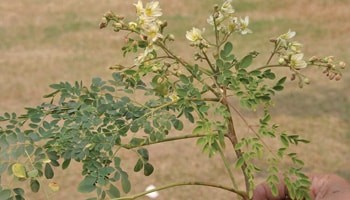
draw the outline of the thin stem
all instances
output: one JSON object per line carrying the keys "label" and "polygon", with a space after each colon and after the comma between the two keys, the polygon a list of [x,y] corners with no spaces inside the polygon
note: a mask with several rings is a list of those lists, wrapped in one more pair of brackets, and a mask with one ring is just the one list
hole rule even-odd
{"label": "thin stem", "polygon": [[[226,92],[224,92],[224,98],[222,99],[222,103],[227,109],[230,114],[231,115],[227,118],[228,124],[228,132],[227,136],[231,142],[232,145],[238,160],[240,158],[243,156],[243,152],[239,149],[236,149],[236,146],[238,142],[238,140],[234,125],[233,120],[228,101],[227,102]],[[246,191],[250,191],[249,178],[249,177],[246,171],[247,166],[248,165],[244,162],[241,168],[242,172],[244,176],[245,181]]]}
{"label": "thin stem", "polygon": [[238,187],[234,177],[230,168],[230,166],[227,159],[224,154],[221,148],[219,148],[219,152],[220,156],[224,163],[224,165],[228,173],[230,178],[233,185],[233,188],[237,189]]}
{"label": "thin stem", "polygon": [[[202,50],[202,54],[204,55],[204,58],[213,72],[215,74],[217,73],[217,69],[215,69],[215,68],[212,63],[211,63],[209,58],[206,53]],[[213,76],[216,77],[215,75]]]}
{"label": "thin stem", "polygon": [[275,49],[271,54],[266,64],[266,65],[270,65],[268,64],[270,63],[272,59],[275,54]]}
{"label": "thin stem", "polygon": [[253,70],[251,71],[254,71],[258,70],[258,71],[268,68],[280,68],[278,67],[285,68],[290,68],[290,67],[286,65],[281,65],[278,64],[274,65],[265,65],[260,67]]}
{"label": "thin stem", "polygon": [[158,46],[162,48],[165,52],[176,60],[182,65],[184,66],[189,73],[201,83],[206,86],[207,86],[208,89],[217,97],[221,96],[220,95],[220,93],[216,91],[206,83],[204,82],[193,74],[194,73],[190,70],[189,65],[188,63],[178,57],[168,49],[161,43],[157,43]]}
{"label": "thin stem", "polygon": [[190,135],[186,135],[176,136],[163,139],[165,140],[155,141],[144,141],[146,142],[139,145],[132,145],[128,144],[126,145],[122,145],[120,146],[126,149],[131,149],[139,147],[151,145],[166,142],[180,140],[184,139],[197,138],[206,136],[206,134],[198,134],[194,135],[192,134],[188,134]]}
{"label": "thin stem", "polygon": [[[25,150],[25,154],[26,154],[28,158],[30,163],[35,170],[35,167],[33,163],[33,161],[27,151],[28,150]],[[44,186],[43,188],[44,194],[46,199],[49,200],[50,199],[48,194]],[[36,179],[39,181],[40,185],[43,185],[42,181],[40,179]]]}
{"label": "thin stem", "polygon": [[237,190],[235,189],[224,186],[211,183],[201,182],[199,182],[195,181],[197,182],[185,182],[175,183],[167,185],[157,188],[147,191],[134,195],[127,197],[123,197],[112,199],[110,200],[133,200],[141,197],[153,192],[159,191],[175,187],[182,186],[199,186],[212,187],[228,191],[234,193],[238,194],[240,196],[245,200],[248,200],[249,198],[246,192]]}
{"label": "thin stem", "polygon": [[262,143],[268,150],[271,154],[277,158],[276,156],[270,148],[263,140],[259,134],[250,126],[248,122],[239,110],[230,103],[228,101],[229,106],[233,109],[242,120],[248,128],[249,129],[255,134]]}

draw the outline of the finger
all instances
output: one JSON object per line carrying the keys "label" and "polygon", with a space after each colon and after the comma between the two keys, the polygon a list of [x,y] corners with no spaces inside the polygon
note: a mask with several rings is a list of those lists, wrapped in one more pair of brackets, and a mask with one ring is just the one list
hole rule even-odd
{"label": "finger", "polygon": [[277,196],[274,196],[271,191],[270,187],[265,183],[261,183],[263,184],[259,184],[254,191],[253,196],[253,200],[284,200],[287,194],[286,192],[287,192],[285,185],[282,183],[278,184],[277,186],[278,192]]}

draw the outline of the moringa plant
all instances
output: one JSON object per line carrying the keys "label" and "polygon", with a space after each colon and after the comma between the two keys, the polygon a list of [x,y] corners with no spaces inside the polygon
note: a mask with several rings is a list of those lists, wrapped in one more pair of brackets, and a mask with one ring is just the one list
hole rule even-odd
{"label": "moringa plant", "polygon": [[[37,107],[26,108],[26,114],[4,113],[0,118],[0,175],[3,179],[0,186],[0,199],[25,199],[25,190],[5,180],[12,179],[28,183],[32,192],[38,192],[43,185],[42,180],[54,178],[54,168],[67,169],[72,161],[83,163],[81,173],[84,177],[78,187],[78,191],[84,193],[95,192],[95,197],[89,199],[135,199],[156,191],[183,185],[198,185],[218,188],[234,193],[233,197],[245,200],[252,199],[253,191],[256,185],[255,177],[257,173],[263,173],[267,175],[266,181],[274,195],[278,194],[277,184],[283,180],[288,190],[289,198],[297,200],[310,199],[309,192],[310,181],[302,170],[303,162],[289,147],[309,142],[299,136],[282,130],[272,122],[269,109],[273,102],[273,97],[284,88],[287,78],[272,71],[277,68],[285,69],[290,75],[291,80],[297,79],[299,88],[310,82],[303,73],[305,69],[315,67],[322,70],[330,79],[340,80],[342,75],[338,68],[345,68],[345,62],[336,62],[333,57],[313,57],[306,60],[301,50],[301,44],[293,40],[296,32],[290,31],[271,40],[272,52],[266,58],[266,63],[260,66],[253,63],[260,54],[254,50],[241,57],[237,57],[231,38],[238,34],[245,35],[251,33],[248,17],[237,17],[230,0],[226,0],[221,6],[216,5],[207,21],[213,34],[205,35],[204,30],[195,27],[185,33],[195,58],[188,61],[177,55],[171,47],[175,35],[166,33],[167,21],[161,20],[162,12],[157,1],[148,2],[145,6],[140,0],[135,5],[137,18],[133,21],[128,21],[123,17],[110,12],[105,13],[99,28],[111,27],[115,32],[125,32],[126,43],[122,50],[125,56],[133,53],[137,55],[132,66],[119,64],[112,67],[113,72],[111,80],[93,79],[91,85],[87,86],[80,82],[71,83],[65,82],[49,85],[54,90],[44,98],[49,99]],[[130,173],[123,168],[123,162],[119,150],[124,149],[132,151],[138,159],[134,166],[134,172],[141,172],[146,176],[151,175],[154,170],[147,147],[154,144],[171,142],[197,137],[197,144],[208,157],[220,156],[232,185],[226,186],[194,180],[191,182],[180,182],[167,185],[137,194],[128,196],[132,185],[128,178]],[[248,122],[240,112],[241,108],[262,114],[257,122]],[[241,118],[250,131],[242,131],[237,129],[234,118]],[[182,128],[191,122],[194,127],[191,133],[181,133]],[[59,184],[50,181],[48,187],[55,191],[59,190]],[[239,184],[235,179],[240,174],[244,177],[244,184]],[[287,167],[281,167],[283,162],[289,160],[292,164]],[[227,153],[234,154],[235,160],[229,160]],[[134,100],[136,95],[145,96],[140,100]],[[251,123],[258,123],[257,128],[250,126]],[[268,144],[266,140],[273,141],[273,145]]]}

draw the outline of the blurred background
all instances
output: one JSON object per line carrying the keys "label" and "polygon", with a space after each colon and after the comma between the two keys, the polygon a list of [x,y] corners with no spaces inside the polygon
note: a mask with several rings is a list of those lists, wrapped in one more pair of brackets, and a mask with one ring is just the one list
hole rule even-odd
{"label": "blurred background", "polygon": [[[108,79],[112,73],[107,67],[119,63],[130,63],[133,58],[123,58],[120,50],[123,44],[125,33],[115,33],[110,30],[100,30],[97,26],[104,13],[109,10],[134,20],[134,1],[110,0],[72,0],[68,1],[48,0],[0,0],[0,113],[9,112],[23,112],[25,107],[35,106],[45,100],[41,97],[51,91],[48,85],[56,82],[82,80],[88,85],[92,78],[97,76]],[[287,89],[275,98],[276,105],[272,108],[274,121],[290,132],[300,134],[312,142],[297,149],[306,166],[305,171],[309,173],[337,173],[350,181],[350,72],[346,68],[341,81],[331,81],[318,70],[307,71],[312,84],[300,90],[295,82],[287,82]],[[332,55],[350,64],[350,0],[263,0],[234,0],[233,4],[238,16],[250,16],[250,24],[253,34],[244,37],[235,35],[231,40],[239,57],[252,50],[258,50],[260,54],[257,66],[267,59],[271,50],[269,39],[286,32],[290,29],[297,32],[296,40],[305,45],[303,49],[307,57]],[[162,185],[176,181],[193,180],[197,179],[229,185],[229,179],[218,157],[208,158],[200,152],[194,141],[189,140],[165,145],[161,144],[150,147],[151,162],[157,168],[151,177],[145,177],[141,174],[132,174],[133,193],[143,191],[149,184]],[[185,38],[185,32],[194,26],[207,28],[207,32],[211,32],[205,21],[212,10],[213,4],[221,4],[222,0],[160,0],[164,16],[169,25],[167,32],[175,34],[176,40],[173,44],[173,50],[186,59],[192,59],[192,52]],[[82,199],[93,195],[79,194],[75,189],[81,179],[79,164],[74,164],[73,168],[56,174],[54,179],[61,187],[59,192],[49,194],[51,199]],[[175,200],[184,199],[234,199],[231,193],[198,187],[180,187],[161,192],[159,199]],[[132,168],[136,160],[125,151],[125,168]],[[30,199],[42,199],[41,194],[30,194]],[[237,126],[246,131],[246,127],[237,119]],[[254,115],[248,114],[247,119],[255,119]],[[188,128],[183,131],[192,131]]]}

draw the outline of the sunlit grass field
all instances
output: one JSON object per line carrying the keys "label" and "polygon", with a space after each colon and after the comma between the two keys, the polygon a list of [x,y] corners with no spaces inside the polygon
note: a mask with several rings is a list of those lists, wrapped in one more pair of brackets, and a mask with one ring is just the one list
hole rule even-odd
{"label": "sunlit grass field", "polygon": [[[109,10],[134,19],[134,1],[110,0],[72,0],[68,1],[48,0],[0,0],[0,113],[9,112],[23,112],[25,107],[34,106],[45,100],[41,97],[51,91],[48,85],[56,82],[82,80],[88,85],[92,78],[97,76],[108,79],[112,72],[108,67],[118,63],[131,63],[133,57],[123,58],[120,50],[124,42],[125,33],[115,33],[110,30],[102,30],[98,28],[99,21],[104,13]],[[286,90],[275,98],[275,105],[272,109],[274,121],[290,132],[297,133],[310,140],[310,144],[301,146],[297,150],[306,163],[305,171],[309,173],[336,173],[350,180],[350,73],[348,69],[344,72],[342,81],[331,81],[318,70],[310,70],[309,75],[311,84],[302,89],[297,88],[297,82],[288,82]],[[232,38],[236,55],[241,56],[255,49],[260,53],[256,66],[266,61],[272,46],[269,39],[291,30],[297,31],[296,39],[304,45],[303,49],[307,57],[316,56],[332,55],[350,64],[350,1],[346,0],[260,0],[233,0],[237,16],[250,16],[250,24],[253,34],[243,37],[238,35]],[[230,181],[218,157],[210,159],[200,152],[194,140],[175,142],[170,145],[161,144],[150,147],[151,160],[156,168],[155,173],[149,177],[145,177],[141,174],[132,174],[133,192],[143,191],[149,184],[161,185],[176,181],[196,180],[215,182],[228,185]],[[194,51],[188,44],[185,38],[185,32],[193,27],[206,27],[206,31],[210,35],[206,20],[215,3],[220,4],[222,0],[160,0],[164,15],[169,25],[167,31],[173,33],[176,39],[172,47],[185,59],[191,59]],[[235,199],[230,193],[199,187],[184,187],[161,191],[159,199],[165,200],[198,199]],[[79,194],[75,189],[81,178],[79,171],[81,167],[77,163],[73,169],[57,173],[54,180],[58,182],[61,188],[59,192],[49,194],[51,199],[61,199],[72,200],[92,196]],[[125,152],[125,167],[131,169],[137,160],[130,154]],[[237,118],[237,125],[243,133],[248,128]],[[30,195],[30,199],[43,199],[43,195]],[[255,114],[246,114],[247,119],[255,120]],[[190,124],[183,132],[191,132]],[[256,121],[250,121],[252,126],[256,125]]]}

